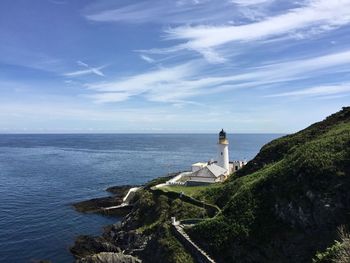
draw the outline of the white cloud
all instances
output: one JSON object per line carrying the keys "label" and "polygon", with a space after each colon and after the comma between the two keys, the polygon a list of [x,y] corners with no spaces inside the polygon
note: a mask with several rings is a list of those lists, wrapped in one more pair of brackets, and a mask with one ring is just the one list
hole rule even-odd
{"label": "white cloud", "polygon": [[105,68],[105,66],[97,67],[91,67],[87,64],[81,61],[77,61],[77,64],[80,66],[87,68],[88,69],[83,70],[79,70],[71,72],[65,73],[64,76],[70,77],[74,77],[79,76],[93,74],[104,77],[105,76],[101,69]]}
{"label": "white cloud", "polygon": [[193,23],[224,22],[235,14],[235,6],[227,1],[194,0],[180,0],[176,1],[172,0],[155,0],[151,1],[140,1],[127,5],[122,6],[118,3],[113,5],[108,5],[104,8],[91,6],[85,10],[85,18],[92,21],[103,22],[130,23],[135,24],[143,23],[180,24]]}
{"label": "white cloud", "polygon": [[64,73],[64,76],[71,77],[81,76],[84,75],[95,74],[100,76],[104,76],[104,74],[100,71],[102,68],[102,67],[100,68],[88,69],[84,70],[80,70],[72,72]]}
{"label": "white cloud", "polygon": [[[260,67],[263,71],[271,72],[271,77],[282,76],[294,76],[299,75],[306,78],[311,77],[310,73],[317,72],[317,71],[330,68],[344,65],[348,65],[350,62],[350,50],[346,50],[344,51],[325,55],[311,58],[302,59],[280,63],[275,63],[261,67]],[[330,70],[328,73],[332,73]],[[323,72],[326,74],[327,72]]]}
{"label": "white cloud", "polygon": [[[189,129],[194,129],[191,131],[198,131],[203,128],[216,131],[217,127],[221,127],[221,123],[228,121],[219,109],[213,109],[206,107],[207,118],[203,118],[203,111],[194,109],[190,112],[187,112],[180,107],[140,107],[136,108],[130,107],[103,107],[103,105],[90,104],[92,105],[82,104],[76,101],[70,101],[65,98],[55,101],[49,101],[40,100],[31,102],[15,101],[4,103],[0,103],[0,133],[6,126],[8,131],[25,131],[23,127],[27,127],[28,131],[57,132],[87,131],[91,126],[97,131],[119,131],[121,132],[131,130],[135,132],[151,131],[157,129],[168,131],[178,131]],[[192,122],[193,120],[197,120],[196,127],[188,127],[188,123]],[[43,119],[51,120],[43,124]],[[234,123],[239,123],[239,120]]]}
{"label": "white cloud", "polygon": [[326,96],[339,94],[350,93],[350,83],[342,83],[344,84],[330,85],[320,86],[303,89],[299,90],[281,93],[269,95],[265,97],[305,97]]}
{"label": "white cloud", "polygon": [[124,101],[128,99],[132,94],[131,93],[121,92],[111,92],[107,93],[101,93],[92,95],[89,97],[93,98],[96,103],[116,102]]}
{"label": "white cloud", "polygon": [[262,4],[270,3],[274,1],[275,0],[232,0],[229,2],[242,6],[248,6]]}
{"label": "white cloud", "polygon": [[148,56],[142,54],[140,55],[141,59],[142,59],[147,62],[150,63],[154,63],[155,61],[155,60]]}
{"label": "white cloud", "polygon": [[[229,55],[239,47],[243,47],[242,43],[247,42],[255,43],[259,41],[285,40],[290,38],[303,39],[329,31],[350,23],[350,0],[311,0],[289,3],[284,11],[280,10],[272,16],[272,11],[267,8],[276,0],[234,0],[218,2],[205,0],[201,1],[183,0],[177,1],[157,0],[152,5],[147,1],[143,1],[129,5],[105,8],[92,8],[85,10],[85,17],[90,20],[101,22],[154,23],[161,23],[174,26],[165,30],[165,39],[183,41],[179,45],[162,48],[155,48],[148,50],[148,54],[159,54],[178,53],[182,50],[189,50],[198,52],[211,63],[220,63],[228,61],[226,55],[219,52],[221,48],[225,47],[230,49]],[[143,60],[149,60],[143,56]]]}
{"label": "white cloud", "polygon": [[88,84],[87,87],[92,90],[102,92],[103,95],[99,94],[93,95],[98,102],[109,102],[125,100],[133,96],[147,93],[149,97],[150,93],[165,92],[176,93],[176,90],[169,90],[170,85],[172,87],[181,80],[191,76],[194,72],[196,65],[192,63],[186,64],[169,68],[162,68],[145,73],[127,77],[116,81],[97,83]]}
{"label": "white cloud", "polygon": [[77,61],[77,64],[84,67],[89,68],[89,65],[81,61]]}
{"label": "white cloud", "polygon": [[162,68],[145,73],[127,77],[113,81],[88,84],[87,87],[96,92],[92,97],[98,102],[117,102],[129,99],[134,96],[140,96],[150,101],[167,102],[172,104],[181,102],[194,97],[237,89],[248,88],[253,88],[276,83],[289,82],[300,79],[310,79],[315,78],[320,75],[331,74],[340,71],[350,71],[350,69],[342,67],[350,64],[350,50],[317,57],[307,58],[286,62],[276,62],[253,68],[247,68],[245,71],[235,72],[230,71],[219,75],[205,71],[205,67],[198,60],[193,62],[168,68]]}
{"label": "white cloud", "polygon": [[[210,51],[212,55],[215,48],[233,42],[237,42],[254,41],[279,37],[300,31],[311,30],[313,34],[331,30],[350,22],[350,0],[310,0],[307,5],[297,8],[292,9],[283,14],[267,18],[261,21],[242,25],[232,25],[212,26],[208,25],[190,26],[182,26],[166,29],[167,39],[174,40],[181,40],[186,41],[179,45],[174,49],[179,50],[183,49],[194,50],[201,53]],[[169,52],[169,49],[165,49],[164,52]]]}

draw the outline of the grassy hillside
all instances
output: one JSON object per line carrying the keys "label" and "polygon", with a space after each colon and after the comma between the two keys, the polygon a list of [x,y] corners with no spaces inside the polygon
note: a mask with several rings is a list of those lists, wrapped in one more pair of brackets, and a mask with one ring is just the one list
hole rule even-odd
{"label": "grassy hillside", "polygon": [[220,188],[211,189],[204,194],[222,209],[222,213],[214,218],[204,221],[188,231],[190,235],[213,255],[220,262],[311,262],[317,251],[321,251],[332,245],[336,236],[337,226],[349,224],[350,214],[350,106],[320,122],[315,124],[297,133],[280,138],[264,146],[256,157],[243,169],[236,174]]}

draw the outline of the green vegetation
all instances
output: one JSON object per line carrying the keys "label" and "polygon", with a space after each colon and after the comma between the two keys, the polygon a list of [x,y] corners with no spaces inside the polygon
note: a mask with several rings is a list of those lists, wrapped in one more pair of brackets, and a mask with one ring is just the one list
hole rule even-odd
{"label": "green vegetation", "polygon": [[302,131],[273,141],[264,146],[256,157],[242,169],[234,174],[223,184],[190,187],[180,186],[166,186],[156,190],[154,186],[170,179],[174,175],[157,179],[147,184],[144,189],[137,192],[134,207],[130,215],[132,226],[140,234],[151,238],[142,252],[142,259],[151,262],[193,262],[192,258],[183,246],[170,232],[170,218],[174,216],[178,219],[187,219],[198,222],[194,227],[185,229],[191,237],[218,262],[278,262],[302,263],[303,262],[324,263],[334,262],[338,263],[349,262],[350,254],[350,237],[337,235],[337,227],[350,223],[350,108],[348,107],[321,122],[317,123]]}
{"label": "green vegetation", "polygon": [[138,191],[135,197],[135,207],[132,213],[132,217],[136,224],[140,226],[139,230],[146,230],[150,228],[158,227],[159,224],[166,222],[170,222],[171,217],[184,218],[199,218],[203,217],[206,213],[205,209],[199,207],[182,201],[179,199],[171,199],[164,195],[160,195],[158,196],[153,194],[147,190]]}
{"label": "green vegetation", "polygon": [[323,122],[317,123],[302,131],[273,141],[263,147],[257,157],[220,187],[207,190],[202,195],[206,200],[210,200],[222,208],[222,213],[214,218],[205,221],[188,230],[189,234],[220,262],[310,262],[318,250],[322,250],[331,245],[336,237],[336,230],[338,226],[350,222],[350,145],[350,109],[349,107],[329,117]]}
{"label": "green vegetation", "polygon": [[213,189],[220,188],[222,184],[208,184],[210,185],[198,186],[188,186],[174,185],[164,186],[158,189],[164,190],[162,191],[169,192],[182,193],[185,195],[204,201],[206,201],[205,198],[204,191],[209,191],[207,190]]}
{"label": "green vegetation", "polygon": [[147,183],[144,188],[147,189],[149,189],[155,186],[156,185],[164,183],[171,179],[178,174],[175,174],[177,173],[173,174],[167,176],[156,178]]}
{"label": "green vegetation", "polygon": [[165,195],[154,194],[149,190],[145,189],[137,192],[134,200],[135,204],[133,210],[129,216],[132,218],[133,224],[137,232],[151,237],[151,239],[148,243],[141,256],[144,262],[167,262],[190,263],[194,262],[192,258],[178,240],[170,233],[170,219],[174,216],[177,218],[202,218],[206,216],[206,210],[202,208],[183,201],[178,198],[170,198]]}
{"label": "green vegetation", "polygon": [[339,229],[339,237],[340,241],[335,241],[335,243],[331,246],[327,248],[324,252],[317,252],[316,256],[315,257],[312,261],[314,263],[346,263],[350,262],[350,235],[346,228],[342,225]]}
{"label": "green vegetation", "polygon": [[344,107],[343,110],[326,118],[325,120],[314,124],[307,128],[294,134],[282,137],[282,138],[275,140],[263,146],[258,155],[251,161],[242,169],[236,172],[237,175],[241,176],[250,174],[262,168],[267,164],[271,163],[276,162],[283,159],[288,154],[296,149],[301,145],[323,135],[329,131],[334,130],[334,127],[338,125],[344,125],[343,127],[339,127],[338,131],[342,129],[347,130],[346,126],[348,126],[349,120],[349,112],[350,107]]}
{"label": "green vegetation", "polygon": [[324,252],[317,252],[313,260],[311,261],[314,263],[331,263],[336,262],[335,258],[341,248],[341,244],[339,241],[335,241],[335,243],[331,246],[327,248]]}
{"label": "green vegetation", "polygon": [[300,132],[277,139],[265,145],[256,157],[243,168],[231,176],[225,183],[191,187],[179,186],[165,186],[157,189],[153,186],[163,183],[177,175],[175,174],[153,180],[135,194],[132,211],[126,216],[120,228],[111,225],[111,229],[118,228],[117,232],[108,232],[104,238],[123,245],[146,263],[194,263],[194,259],[172,233],[173,229],[170,224],[171,216],[194,227],[188,226],[184,229],[196,243],[213,257],[216,262],[257,263],[273,262],[280,263],[341,263],[350,262],[350,236],[344,227],[337,230],[340,226],[349,226],[350,215],[350,106],[322,121]]}
{"label": "green vegetation", "polygon": [[142,253],[143,262],[168,262],[189,263],[193,263],[195,262],[182,245],[172,234],[169,228],[169,224],[162,223],[157,224],[157,228],[153,230],[153,233],[156,233],[155,237],[151,239],[144,251]]}

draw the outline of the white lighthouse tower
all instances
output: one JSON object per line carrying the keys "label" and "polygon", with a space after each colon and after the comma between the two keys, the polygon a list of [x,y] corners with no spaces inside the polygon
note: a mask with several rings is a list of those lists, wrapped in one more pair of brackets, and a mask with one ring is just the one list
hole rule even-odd
{"label": "white lighthouse tower", "polygon": [[228,147],[229,143],[226,137],[226,132],[222,129],[219,134],[218,149],[218,156],[217,165],[226,169],[227,170],[227,174],[229,174],[229,156]]}

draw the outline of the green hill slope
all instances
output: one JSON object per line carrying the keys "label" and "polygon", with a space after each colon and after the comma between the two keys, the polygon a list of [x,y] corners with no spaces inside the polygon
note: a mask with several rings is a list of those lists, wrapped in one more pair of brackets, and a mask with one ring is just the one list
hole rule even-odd
{"label": "green hill slope", "polygon": [[280,138],[264,146],[257,156],[220,188],[212,189],[205,195],[222,208],[222,213],[214,218],[203,222],[189,230],[189,234],[215,257],[220,262],[311,262],[317,251],[321,251],[332,245],[336,237],[336,230],[338,226],[348,224],[350,217],[350,106],[320,122],[315,124],[297,133]]}

